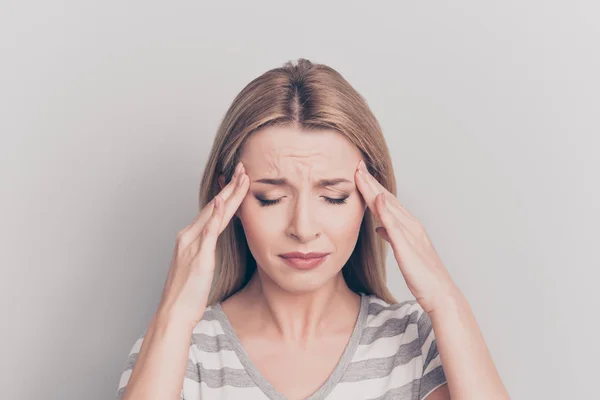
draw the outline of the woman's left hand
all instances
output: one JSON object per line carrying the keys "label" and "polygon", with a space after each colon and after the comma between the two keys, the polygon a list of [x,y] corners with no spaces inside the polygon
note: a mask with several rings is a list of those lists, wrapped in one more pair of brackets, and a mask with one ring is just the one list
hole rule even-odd
{"label": "woman's left hand", "polygon": [[356,184],[368,207],[382,224],[376,231],[383,239],[390,243],[396,260],[409,289],[423,309],[428,313],[443,305],[445,300],[459,292],[430,240],[424,226],[400,202],[397,198],[377,181],[367,170],[363,161],[361,160],[355,173]]}

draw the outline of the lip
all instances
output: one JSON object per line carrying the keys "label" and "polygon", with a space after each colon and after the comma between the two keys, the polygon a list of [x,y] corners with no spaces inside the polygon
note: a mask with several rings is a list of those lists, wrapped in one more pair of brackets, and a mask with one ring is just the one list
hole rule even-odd
{"label": "lip", "polygon": [[284,262],[294,268],[302,270],[309,270],[315,268],[321,264],[325,261],[329,253],[304,253],[294,252],[280,255]]}
{"label": "lip", "polygon": [[316,258],[320,258],[325,256],[329,254],[330,253],[316,252],[305,253],[299,252],[291,252],[283,254],[279,256],[286,258],[299,258],[303,259]]}

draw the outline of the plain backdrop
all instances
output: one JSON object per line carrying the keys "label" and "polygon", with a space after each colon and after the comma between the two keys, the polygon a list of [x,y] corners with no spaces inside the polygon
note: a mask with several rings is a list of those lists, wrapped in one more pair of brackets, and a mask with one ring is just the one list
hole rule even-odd
{"label": "plain backdrop", "polygon": [[[599,182],[600,5],[592,1],[461,1],[451,2],[395,1],[391,2],[336,1],[322,2],[84,1],[3,1],[0,7],[0,172],[1,208],[0,397],[8,399],[113,399],[130,348],[148,324],[157,305],[171,259],[176,233],[197,215],[199,183],[217,127],[236,94],[257,75],[301,57],[334,67],[363,95],[380,122],[392,154],[400,200],[423,223],[452,277],[468,298],[505,385],[514,399],[596,399],[599,367]],[[390,249],[389,286],[398,299],[412,299]]]}

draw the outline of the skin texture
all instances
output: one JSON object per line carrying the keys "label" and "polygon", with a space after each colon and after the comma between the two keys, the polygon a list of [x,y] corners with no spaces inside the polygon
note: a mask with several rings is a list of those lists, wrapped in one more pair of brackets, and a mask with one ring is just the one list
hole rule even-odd
{"label": "skin texture", "polygon": [[[360,158],[360,152],[341,135],[333,131],[307,133],[292,129],[276,128],[260,132],[250,137],[245,145],[241,159],[251,180],[248,195],[241,204],[238,214],[244,227],[249,246],[263,275],[286,292],[296,295],[307,294],[331,284],[331,279],[338,274],[354,249],[366,206],[354,184],[353,173],[356,163]],[[277,255],[291,251],[315,251],[331,253],[325,263],[311,271],[299,271],[285,265]],[[345,178],[347,182],[325,187],[314,187],[314,181],[326,178]],[[279,186],[257,182],[260,178],[274,178],[285,177],[290,184]],[[279,200],[277,204],[262,206],[258,199]],[[345,199],[346,204],[330,204],[327,199]]]}
{"label": "skin texture", "polygon": [[[247,317],[249,304],[259,304],[256,311],[267,324],[271,322],[283,336],[296,338],[313,336],[320,321],[331,321],[331,304],[338,304],[338,311],[348,308],[347,303],[352,304],[349,320],[355,318],[359,305],[358,296],[348,289],[341,274],[341,269],[350,256],[355,246],[366,205],[354,181],[354,172],[361,155],[358,149],[336,131],[307,132],[285,127],[271,127],[255,133],[244,144],[240,158],[250,179],[248,192],[236,213],[242,223],[250,249],[257,262],[258,270],[248,286],[223,304],[224,311],[236,312],[229,305],[238,297]],[[285,264],[279,255],[291,251],[331,253],[320,267],[307,271],[297,270]],[[325,187],[314,186],[316,181],[343,177],[347,182]],[[289,182],[285,185],[274,185],[257,181],[265,178],[285,178]],[[331,204],[327,199],[340,200],[345,198],[345,204]],[[279,201],[275,204],[263,206],[260,200]]]}
{"label": "skin texture", "polygon": [[[366,205],[354,181],[354,172],[361,155],[356,147],[335,131],[306,132],[290,128],[272,127],[253,134],[245,143],[240,157],[250,181],[248,191],[236,213],[242,223],[250,249],[257,262],[257,272],[246,287],[222,303],[223,309],[254,364],[268,381],[289,399],[301,399],[307,397],[321,386],[333,370],[342,354],[353,330],[359,310],[360,297],[348,288],[340,271],[354,250]],[[291,251],[332,253],[319,267],[308,271],[297,270],[283,262],[278,255]],[[323,187],[315,186],[317,180],[343,178],[348,182]],[[288,185],[274,185],[257,181],[264,178],[286,178]],[[327,199],[345,200],[345,204],[331,204]],[[275,204],[263,206],[260,200],[279,201]]]}

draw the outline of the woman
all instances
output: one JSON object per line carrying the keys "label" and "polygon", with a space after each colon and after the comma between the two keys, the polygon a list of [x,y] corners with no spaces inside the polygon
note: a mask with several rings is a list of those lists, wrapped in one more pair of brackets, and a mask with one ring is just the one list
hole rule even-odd
{"label": "woman", "polygon": [[[145,333],[134,343],[116,395],[123,399],[327,399],[508,399],[469,305],[448,274],[420,222],[405,209],[397,198],[393,168],[381,129],[362,97],[334,69],[302,59],[267,72],[250,83],[236,98],[220,125],[201,184],[200,201],[202,208],[195,220],[178,234],[174,255],[158,309]],[[408,287],[416,299],[397,303],[386,287],[385,258],[389,243]]]}

